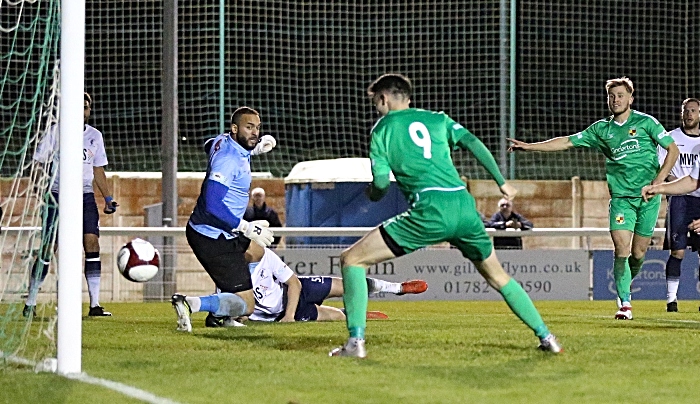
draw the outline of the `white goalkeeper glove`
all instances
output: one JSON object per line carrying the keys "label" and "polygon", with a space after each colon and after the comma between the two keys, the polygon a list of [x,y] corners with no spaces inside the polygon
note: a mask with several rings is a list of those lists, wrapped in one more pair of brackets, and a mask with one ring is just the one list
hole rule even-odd
{"label": "white goalkeeper glove", "polygon": [[276,141],[274,137],[270,135],[263,135],[258,143],[255,147],[251,152],[251,155],[258,155],[266,153],[272,150],[276,145]]}
{"label": "white goalkeeper glove", "polygon": [[260,220],[249,222],[241,219],[241,220],[238,226],[235,230],[241,233],[246,237],[255,242],[264,248],[270,246],[273,241],[273,233],[269,228],[269,222],[265,220]]}

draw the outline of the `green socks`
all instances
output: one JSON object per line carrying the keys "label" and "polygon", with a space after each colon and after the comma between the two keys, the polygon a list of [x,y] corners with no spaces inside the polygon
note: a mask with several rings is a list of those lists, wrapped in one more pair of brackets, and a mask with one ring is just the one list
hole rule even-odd
{"label": "green socks", "polygon": [[[630,292],[632,278],[630,264],[627,257],[614,257],[614,275],[618,296],[622,302],[630,302],[631,296],[631,290]],[[638,268],[642,268],[640,263]]]}
{"label": "green socks", "polygon": [[631,280],[633,280],[640,271],[644,262],[644,257],[638,260],[632,256],[631,255],[628,259],[631,275]]}
{"label": "green socks", "polygon": [[366,326],[366,315],[368,303],[368,289],[366,279],[365,268],[357,266],[343,267],[341,271],[344,290],[343,300],[346,314],[346,324],[351,338],[355,338],[364,339],[364,335]]}
{"label": "green socks", "polygon": [[527,326],[533,330],[537,337],[544,338],[550,333],[530,298],[517,281],[511,278],[508,283],[501,288],[500,292],[505,301],[516,316],[524,322]]}

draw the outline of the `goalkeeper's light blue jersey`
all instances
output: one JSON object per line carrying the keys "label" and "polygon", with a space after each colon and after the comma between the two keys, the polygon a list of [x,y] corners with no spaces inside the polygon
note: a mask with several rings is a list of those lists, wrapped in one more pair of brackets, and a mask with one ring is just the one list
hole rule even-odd
{"label": "goalkeeper's light blue jersey", "polygon": [[206,175],[202,185],[201,192],[189,221],[189,225],[196,231],[205,236],[216,239],[222,234],[228,239],[235,237],[239,234],[232,231],[231,226],[206,209],[207,203],[207,188],[210,181],[214,181],[224,185],[228,188],[223,200],[225,207],[239,220],[244,216],[249,200],[249,191],[252,178],[250,164],[250,151],[246,150],[233,139],[227,132],[216,137],[209,152],[209,160]]}

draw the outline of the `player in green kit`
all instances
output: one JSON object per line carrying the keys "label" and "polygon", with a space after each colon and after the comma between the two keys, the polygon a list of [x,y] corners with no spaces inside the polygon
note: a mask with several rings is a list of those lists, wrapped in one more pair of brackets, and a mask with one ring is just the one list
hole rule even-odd
{"label": "player in green kit", "polygon": [[368,266],[410,253],[423,247],[446,241],[457,247],[465,257],[471,260],[490,286],[501,293],[510,308],[540,339],[539,349],[556,353],[561,352],[561,347],[555,337],[549,331],[531,300],[521,286],[504,271],[496,256],[472,197],[468,192],[452,162],[450,152],[458,148],[469,150],[494,178],[504,196],[511,199],[517,191],[505,182],[493,157],[481,141],[461,125],[444,114],[409,107],[412,90],[411,82],[404,76],[396,74],[385,74],[370,85],[368,93],[381,117],[372,130],[370,150],[373,180],[366,192],[371,200],[380,200],[389,188],[391,171],[411,206],[409,210],[384,222],[342,253],[341,258],[346,316],[349,338],[346,344],[330,352],[330,356],[349,356],[362,358],[366,356],[365,335],[368,290],[365,278]]}
{"label": "player in green kit", "polygon": [[[625,77],[606,81],[608,106],[612,116],[595,122],[582,132],[569,136],[558,137],[541,142],[531,144],[512,139],[510,150],[547,151],[560,151],[575,147],[587,147],[599,150],[606,156],[606,175],[611,199],[609,209],[610,232],[615,248],[614,275],[619,302],[615,319],[632,320],[631,301],[631,282],[640,270],[656,224],[661,200],[659,195],[646,201],[641,196],[641,190],[646,185],[663,183],[679,156],[679,151],[672,138],[654,117],[631,109],[634,89],[632,81]],[[659,165],[657,154],[657,144],[668,151],[663,165]]]}

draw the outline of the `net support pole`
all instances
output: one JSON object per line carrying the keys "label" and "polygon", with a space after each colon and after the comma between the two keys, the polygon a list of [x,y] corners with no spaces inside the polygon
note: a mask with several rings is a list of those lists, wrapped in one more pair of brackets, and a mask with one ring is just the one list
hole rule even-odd
{"label": "net support pole", "polygon": [[[162,92],[162,183],[163,227],[177,227],[177,202],[178,198],[177,185],[178,121],[178,99],[177,95],[178,75],[177,51],[178,45],[177,29],[178,11],[178,0],[165,0],[163,6],[163,17]],[[165,236],[161,255],[163,259],[163,293],[167,298],[176,291],[175,278],[175,261],[174,238]]]}
{"label": "net support pole", "polygon": [[499,122],[499,153],[498,160],[501,173],[507,178],[507,141],[509,126],[508,96],[509,92],[508,86],[509,84],[509,40],[508,7],[510,0],[500,0],[499,10],[500,8],[499,39]]}
{"label": "net support pole", "polygon": [[219,133],[224,133],[226,125],[225,112],[225,37],[225,0],[220,0],[219,3],[219,122],[220,120],[219,129]]}
{"label": "net support pole", "polygon": [[[510,57],[509,74],[510,81],[509,98],[510,105],[509,112],[509,135],[512,139],[516,137],[516,98],[517,84],[516,80],[517,46],[517,0],[510,0],[510,40],[509,53]],[[509,174],[509,179],[515,179],[516,153],[510,153]]]}
{"label": "net support pole", "polygon": [[81,350],[82,318],[82,205],[83,191],[82,187],[83,167],[82,159],[84,123],[83,116],[85,9],[85,0],[61,0],[61,46],[60,53],[61,73],[60,78],[59,157],[60,175],[59,179],[58,276],[58,298],[57,371],[62,374],[80,373],[82,354]]}

